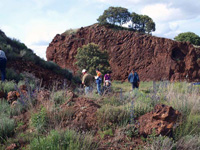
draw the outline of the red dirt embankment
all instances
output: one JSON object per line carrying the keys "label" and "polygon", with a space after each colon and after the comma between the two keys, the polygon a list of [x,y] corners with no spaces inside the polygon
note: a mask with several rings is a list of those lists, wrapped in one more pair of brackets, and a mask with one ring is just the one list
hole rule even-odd
{"label": "red dirt embankment", "polygon": [[136,33],[132,31],[120,30],[116,30],[106,27],[95,24],[87,27],[81,28],[74,34],[69,35],[61,34],[62,35],[57,34],[49,45],[46,52],[47,60],[56,62],[60,67],[70,69],[76,72],[78,67],[73,64],[76,62],[75,57],[77,53],[77,48],[92,42],[99,45],[101,49],[106,49],[109,54],[109,62],[111,66],[112,72],[112,78],[116,80],[126,80],[129,74],[133,68],[138,72],[140,77],[142,81],[155,80],[167,80],[176,81],[181,80],[196,81],[200,79],[200,64],[197,63],[198,59],[194,46],[186,42],[177,42],[169,39],[156,37],[142,34]]}

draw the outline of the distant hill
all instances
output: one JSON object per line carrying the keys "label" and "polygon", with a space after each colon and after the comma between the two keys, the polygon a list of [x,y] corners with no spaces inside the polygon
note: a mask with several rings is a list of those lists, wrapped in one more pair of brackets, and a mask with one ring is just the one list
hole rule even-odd
{"label": "distant hill", "polygon": [[137,33],[132,31],[124,30],[120,30],[115,28],[111,28],[107,26],[102,26],[98,24],[95,24],[87,27],[83,27],[79,29],[67,31],[62,34],[57,34],[49,45],[46,52],[47,60],[56,62],[60,66],[63,68],[69,68],[76,72],[78,67],[74,65],[75,61],[75,56],[77,52],[77,48],[92,42],[99,45],[101,49],[106,49],[109,54],[109,62],[111,66],[112,72],[112,78],[116,80],[126,80],[129,74],[133,68],[138,72],[140,77],[142,81],[155,80],[163,80],[178,81],[182,80],[193,81],[199,81],[200,77],[200,60],[197,52],[199,52],[198,48],[196,49],[192,44],[185,42],[177,42],[169,39],[156,37],[154,36]]}
{"label": "distant hill", "polygon": [[[60,68],[56,63],[52,62],[48,62],[42,59],[35,54],[31,49],[27,48],[27,46],[19,41],[15,39],[12,39],[6,36],[4,32],[0,30],[0,44],[2,48],[5,52],[8,60],[7,65],[7,75],[7,79],[10,79],[19,80],[19,76],[23,75],[24,74],[29,73],[33,74],[36,78],[41,79],[43,85],[48,86],[53,84],[53,82],[58,82],[59,84],[63,84],[64,79],[67,79],[69,81],[71,81],[73,77],[71,72],[65,69]],[[14,78],[13,74],[16,74]]]}

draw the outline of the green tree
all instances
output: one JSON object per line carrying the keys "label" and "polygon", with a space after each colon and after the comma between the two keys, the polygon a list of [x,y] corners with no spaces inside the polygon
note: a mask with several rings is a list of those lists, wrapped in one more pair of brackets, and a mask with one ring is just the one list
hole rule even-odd
{"label": "green tree", "polygon": [[100,16],[97,20],[100,24],[104,24],[108,23],[111,24],[118,25],[122,26],[121,25],[128,22],[129,20],[130,22],[130,11],[129,13],[128,9],[121,7],[109,7],[108,9],[104,11],[103,15]]}
{"label": "green tree", "polygon": [[85,45],[82,47],[77,49],[77,53],[76,58],[77,60],[75,64],[78,66],[80,72],[83,69],[85,69],[90,73],[94,75],[97,73],[95,72],[96,68],[99,68],[102,73],[105,74],[110,68],[110,66],[108,60],[108,55],[106,50],[101,51],[99,48],[99,46],[93,43],[88,43],[90,44]]}
{"label": "green tree", "polygon": [[135,30],[139,30],[140,28],[140,15],[136,14],[138,13],[133,12],[132,14],[131,12],[131,16],[132,28]]}
{"label": "green tree", "polygon": [[178,34],[175,38],[174,36],[174,40],[184,42],[182,41],[187,41],[195,45],[200,45],[200,37],[194,33],[192,32],[184,32],[186,33],[182,33]]}
{"label": "green tree", "polygon": [[141,32],[150,34],[151,32],[155,31],[155,24],[151,18],[149,16],[145,15],[140,15],[140,27],[139,31],[141,31]]}

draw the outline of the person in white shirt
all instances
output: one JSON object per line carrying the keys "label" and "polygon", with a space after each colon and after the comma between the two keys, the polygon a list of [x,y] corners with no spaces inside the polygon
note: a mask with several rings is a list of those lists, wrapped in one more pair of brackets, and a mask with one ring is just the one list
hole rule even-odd
{"label": "person in white shirt", "polygon": [[1,46],[0,49],[0,64],[1,78],[2,81],[5,81],[5,77],[6,75],[5,76],[6,72],[6,68],[7,58],[4,51],[2,49],[1,51]]}

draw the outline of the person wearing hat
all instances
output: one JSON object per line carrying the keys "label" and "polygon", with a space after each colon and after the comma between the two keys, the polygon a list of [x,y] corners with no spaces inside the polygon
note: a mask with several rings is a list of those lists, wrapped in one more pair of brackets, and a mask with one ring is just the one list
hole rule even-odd
{"label": "person wearing hat", "polygon": [[134,88],[139,88],[139,84],[140,80],[139,79],[139,74],[138,76],[137,72],[135,72],[134,68],[131,73],[130,73],[128,77],[128,81],[132,84],[132,90],[136,89]]}
{"label": "person wearing hat", "polygon": [[1,76],[1,80],[4,81],[5,81],[5,76],[6,72],[5,69],[6,71],[6,66],[7,60],[6,56],[3,50],[2,51],[0,46],[0,66]]}
{"label": "person wearing hat", "polygon": [[87,73],[87,71],[88,70],[84,69],[82,71],[83,76],[82,79],[82,83],[84,86],[85,90],[85,94],[87,94],[91,92],[92,90],[93,76],[91,74]]}

